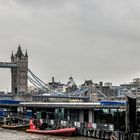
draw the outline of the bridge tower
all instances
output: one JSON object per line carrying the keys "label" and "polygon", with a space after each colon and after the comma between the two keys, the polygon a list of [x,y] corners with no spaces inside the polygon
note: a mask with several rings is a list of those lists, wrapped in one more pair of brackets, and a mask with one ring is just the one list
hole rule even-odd
{"label": "bridge tower", "polygon": [[28,80],[27,81],[28,75],[27,77],[28,71],[28,58],[27,49],[25,54],[24,55],[21,49],[20,44],[17,51],[14,55],[12,51],[11,59],[11,63],[14,63],[18,66],[16,67],[12,67],[11,70],[11,77],[12,93],[25,93],[27,92]]}

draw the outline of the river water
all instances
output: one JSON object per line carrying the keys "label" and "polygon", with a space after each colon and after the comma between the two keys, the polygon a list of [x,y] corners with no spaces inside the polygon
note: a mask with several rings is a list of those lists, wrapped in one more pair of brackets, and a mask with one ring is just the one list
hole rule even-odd
{"label": "river water", "polygon": [[33,134],[28,133],[21,131],[10,130],[6,129],[0,128],[0,140],[96,140],[92,138],[82,137],[75,137],[77,136],[69,137],[64,137],[52,136],[48,136]]}

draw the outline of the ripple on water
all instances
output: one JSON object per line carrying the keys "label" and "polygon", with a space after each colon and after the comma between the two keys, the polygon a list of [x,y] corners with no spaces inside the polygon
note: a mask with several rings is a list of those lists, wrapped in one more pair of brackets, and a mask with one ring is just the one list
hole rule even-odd
{"label": "ripple on water", "polygon": [[80,140],[78,139],[83,140],[94,140],[93,138],[79,137],[61,137],[57,136],[59,137],[53,136],[48,136],[33,134],[27,133],[22,131],[18,131],[5,129],[0,128],[0,140]]}

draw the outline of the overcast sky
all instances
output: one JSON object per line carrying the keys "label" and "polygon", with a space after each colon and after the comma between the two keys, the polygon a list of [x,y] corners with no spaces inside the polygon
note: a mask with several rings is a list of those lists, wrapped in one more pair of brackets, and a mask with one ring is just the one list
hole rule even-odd
{"label": "overcast sky", "polygon": [[[75,80],[75,82],[80,84],[87,80],[91,79],[95,82],[103,81],[104,82],[111,82],[115,85],[130,82],[133,78],[140,77],[140,63],[139,65],[140,57],[140,0],[65,0],[0,0],[0,62],[10,61],[12,49],[16,53],[19,43],[23,51],[28,50],[29,60],[29,68],[45,82],[49,82],[52,76],[54,76],[56,80],[63,83],[67,82],[70,75],[72,75]],[[11,77],[10,69],[0,69],[0,90],[10,90],[10,75]]]}

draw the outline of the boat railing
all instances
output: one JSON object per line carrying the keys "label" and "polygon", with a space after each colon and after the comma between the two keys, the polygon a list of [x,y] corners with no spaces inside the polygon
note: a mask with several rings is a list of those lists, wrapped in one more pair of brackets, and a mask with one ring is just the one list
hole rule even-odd
{"label": "boat railing", "polygon": [[28,118],[26,117],[25,116],[25,115],[18,113],[14,113],[8,112],[10,113],[5,114],[5,117],[11,117],[21,119]]}
{"label": "boat railing", "polygon": [[6,117],[4,117],[3,124],[5,125],[9,125],[16,126],[19,125],[17,126],[25,125],[29,125],[29,119],[28,119],[21,117],[20,117],[16,115],[9,115]]}

